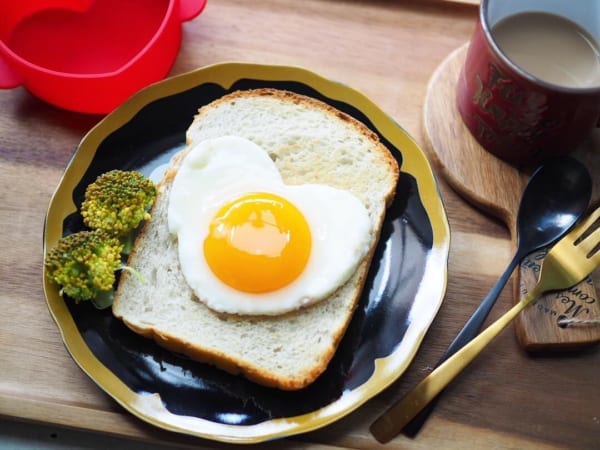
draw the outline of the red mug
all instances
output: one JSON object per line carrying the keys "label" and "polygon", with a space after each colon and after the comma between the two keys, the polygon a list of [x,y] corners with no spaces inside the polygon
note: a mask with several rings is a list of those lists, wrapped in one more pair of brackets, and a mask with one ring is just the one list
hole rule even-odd
{"label": "red mug", "polygon": [[[483,148],[498,157],[516,166],[529,166],[537,164],[548,158],[565,154],[575,150],[600,124],[600,78],[587,80],[581,85],[575,85],[545,78],[538,73],[534,74],[515,63],[514,52],[509,58],[506,51],[508,44],[502,48],[498,41],[499,33],[495,34],[500,22],[520,14],[529,14],[518,18],[521,22],[529,20],[536,14],[547,14],[541,20],[568,20],[586,32],[592,55],[600,39],[600,2],[582,0],[575,2],[508,0],[482,0],[478,20],[457,85],[457,106],[464,123]],[[596,52],[596,60],[585,61],[597,68],[600,77],[600,56]],[[518,32],[518,23],[512,29],[505,28],[505,33]],[[520,45],[519,40],[512,35],[513,47]],[[549,53],[556,51],[552,47]]]}

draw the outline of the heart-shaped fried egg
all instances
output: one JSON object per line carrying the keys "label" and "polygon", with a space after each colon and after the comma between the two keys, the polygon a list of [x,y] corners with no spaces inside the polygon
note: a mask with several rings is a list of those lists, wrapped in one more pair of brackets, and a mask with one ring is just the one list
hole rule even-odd
{"label": "heart-shaped fried egg", "polygon": [[281,314],[310,304],[328,297],[351,277],[369,250],[373,226],[365,207],[359,199],[347,191],[320,184],[285,185],[275,164],[261,147],[245,138],[226,136],[199,142],[187,153],[175,177],[169,199],[168,222],[170,232],[176,236],[182,273],[198,299],[214,310],[235,314]]}

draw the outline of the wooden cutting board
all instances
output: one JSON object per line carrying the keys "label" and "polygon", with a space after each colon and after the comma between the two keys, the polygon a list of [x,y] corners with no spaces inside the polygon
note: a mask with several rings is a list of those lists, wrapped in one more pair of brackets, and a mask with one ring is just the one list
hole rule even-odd
{"label": "wooden cutting board", "polygon": [[[428,140],[429,151],[434,163],[451,186],[462,196],[478,208],[497,217],[505,223],[510,231],[514,249],[516,249],[516,217],[521,196],[531,172],[518,169],[487,152],[477,143],[463,123],[455,104],[455,88],[459,74],[465,59],[468,43],[456,50],[445,59],[433,75],[428,85],[424,108],[424,133]],[[590,277],[569,290],[546,294],[517,317],[515,325],[520,343],[529,351],[571,350],[600,343],[600,324],[592,322],[600,317],[600,305],[593,279]],[[585,164],[592,176],[594,186],[590,210],[600,205],[600,128],[587,142],[575,151],[573,155]],[[540,261],[544,252],[537,252],[525,258],[513,275],[515,304],[535,284]],[[577,320],[565,326],[562,319],[572,319]]]}

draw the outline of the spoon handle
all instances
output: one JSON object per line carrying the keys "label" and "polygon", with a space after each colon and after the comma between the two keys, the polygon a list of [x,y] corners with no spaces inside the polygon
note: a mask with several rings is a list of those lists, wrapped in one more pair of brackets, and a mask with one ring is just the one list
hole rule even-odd
{"label": "spoon handle", "polygon": [[[506,268],[504,272],[497,281],[449,346],[435,367],[437,367],[471,341],[478,333],[492,308],[521,258],[521,252],[517,251],[513,258]],[[410,437],[416,436],[426,421],[433,410],[439,399],[439,394],[424,408],[402,429],[402,433]]]}

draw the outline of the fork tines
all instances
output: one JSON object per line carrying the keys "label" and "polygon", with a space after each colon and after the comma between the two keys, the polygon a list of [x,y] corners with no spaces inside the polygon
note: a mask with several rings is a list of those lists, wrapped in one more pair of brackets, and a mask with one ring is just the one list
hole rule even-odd
{"label": "fork tines", "polygon": [[597,208],[593,213],[580,224],[578,225],[577,229],[582,231],[575,240],[573,244],[580,247],[585,252],[587,257],[591,258],[596,254],[600,259],[600,208]]}

